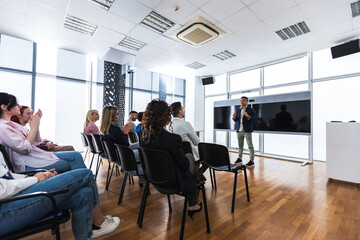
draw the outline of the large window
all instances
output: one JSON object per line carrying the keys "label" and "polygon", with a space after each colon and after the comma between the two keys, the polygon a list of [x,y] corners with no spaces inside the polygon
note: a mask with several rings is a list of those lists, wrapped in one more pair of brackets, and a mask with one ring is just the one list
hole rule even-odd
{"label": "large window", "polygon": [[13,95],[17,97],[19,104],[24,105],[31,106],[31,98],[32,80],[32,76],[27,74],[22,74],[7,72],[1,72],[0,70],[0,76],[1,92],[6,92]]}
{"label": "large window", "polygon": [[215,77],[215,82],[212,84],[206,85],[205,88],[205,96],[210,95],[212,95],[222,93],[226,93],[226,74],[218,76]]}
{"label": "large window", "polygon": [[260,68],[248,71],[230,75],[230,92],[242,91],[242,90],[258,88],[260,87]]}
{"label": "large window", "polygon": [[32,42],[4,35],[1,35],[0,52],[0,67],[2,67],[27,71],[32,71],[33,51],[33,44]]}

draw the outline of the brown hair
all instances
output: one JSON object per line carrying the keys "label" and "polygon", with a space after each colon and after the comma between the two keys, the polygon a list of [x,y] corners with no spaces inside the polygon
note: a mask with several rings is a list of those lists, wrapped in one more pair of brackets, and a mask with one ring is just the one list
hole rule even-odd
{"label": "brown hair", "polygon": [[162,100],[158,99],[154,99],[148,104],[145,112],[144,112],[142,120],[143,124],[142,138],[147,144],[150,140],[150,138],[155,138],[155,141],[157,141],[160,135],[164,130],[164,126],[166,126],[170,121],[170,129],[171,127],[171,112],[170,108],[166,102]]}
{"label": "brown hair", "polygon": [[116,114],[118,110],[116,107],[112,106],[105,106],[102,111],[102,117],[100,127],[100,132],[105,135],[108,135],[109,133],[109,129],[111,125],[113,122],[114,117]]}

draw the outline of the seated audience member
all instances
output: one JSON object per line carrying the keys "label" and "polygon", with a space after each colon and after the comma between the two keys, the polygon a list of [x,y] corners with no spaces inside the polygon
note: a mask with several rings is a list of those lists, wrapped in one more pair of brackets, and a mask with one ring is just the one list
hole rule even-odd
{"label": "seated audience member", "polygon": [[84,126],[84,130],[83,132],[85,135],[96,134],[100,135],[100,131],[98,127],[95,123],[99,118],[100,116],[97,110],[93,109],[87,112],[86,118]]}
{"label": "seated audience member", "polygon": [[[121,220],[117,217],[106,216],[104,217],[100,209],[97,189],[92,172],[87,169],[78,169],[58,175],[53,169],[47,172],[40,172],[31,177],[26,177],[25,175],[10,173],[0,162],[0,199],[43,191],[48,192],[52,192],[64,189],[70,190],[65,193],[54,195],[58,210],[70,209],[72,213],[72,228],[75,239],[89,239],[92,237],[97,237],[115,231]],[[43,196],[31,198],[1,204],[0,211],[0,238],[5,235],[18,230],[40,219],[52,211],[52,204],[49,198]]]}
{"label": "seated audience member", "polygon": [[188,122],[184,120],[185,115],[183,107],[182,107],[180,102],[175,102],[171,104],[172,116],[173,114],[172,132],[181,136],[183,142],[184,141],[190,142],[190,144],[192,148],[192,152],[196,161],[197,159],[198,161],[199,157],[198,148],[197,147],[200,141],[199,137],[196,134],[191,124]]}
{"label": "seated audience member", "polygon": [[140,133],[141,129],[143,124],[142,125],[142,120],[143,112],[139,112],[138,115],[138,120],[140,123],[136,126],[135,131],[135,133]]}
{"label": "seated audience member", "polygon": [[23,171],[29,171],[40,168],[49,170],[55,168],[56,171],[60,173],[79,168],[86,168],[80,153],[75,151],[59,152],[54,154],[43,150],[36,147],[37,143],[41,141],[39,130],[39,126],[42,115],[41,110],[34,114],[29,122],[30,130],[26,129],[21,125],[14,122],[10,121],[11,116],[20,114],[19,106],[16,97],[10,94],[1,92],[0,95],[0,144],[4,145],[16,172]]}
{"label": "seated audience member", "polygon": [[[25,127],[33,116],[33,112],[32,109],[27,106],[21,106],[19,115],[14,115],[11,117],[11,121],[15,122]],[[36,144],[38,145],[36,146],[46,151],[56,152],[63,151],[74,151],[74,150],[73,146],[66,145],[60,146],[46,139],[42,139],[42,141]]]}
{"label": "seated audience member", "polygon": [[135,126],[135,121],[136,121],[138,117],[138,113],[135,111],[131,111],[129,114],[128,124],[129,123],[131,123],[132,128],[130,130],[131,132],[135,132],[136,124]]}
{"label": "seated audience member", "polygon": [[[182,192],[190,194],[189,201],[189,208],[188,215],[191,216],[195,213],[201,211],[202,207],[202,203],[198,203],[198,190],[193,188],[200,176],[198,167],[195,164],[192,154],[185,154],[182,148],[182,140],[179,135],[168,132],[165,128],[171,121],[171,111],[168,105],[164,100],[154,99],[148,105],[143,115],[143,128],[141,133],[140,146],[146,148],[160,150],[168,152],[172,157],[175,167],[180,189]],[[163,171],[167,171],[167,169],[162,169]],[[191,192],[188,191],[192,188]]]}

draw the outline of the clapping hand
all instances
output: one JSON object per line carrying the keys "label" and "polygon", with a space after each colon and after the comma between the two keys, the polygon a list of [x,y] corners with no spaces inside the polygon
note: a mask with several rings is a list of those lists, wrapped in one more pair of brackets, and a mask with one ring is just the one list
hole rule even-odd
{"label": "clapping hand", "polygon": [[128,123],[124,126],[122,130],[124,132],[122,133],[128,134],[128,132],[132,129],[132,125],[130,122]]}

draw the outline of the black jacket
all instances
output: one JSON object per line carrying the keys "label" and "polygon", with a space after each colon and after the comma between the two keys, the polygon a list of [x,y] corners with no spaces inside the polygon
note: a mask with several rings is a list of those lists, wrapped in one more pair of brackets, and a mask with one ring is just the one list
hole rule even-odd
{"label": "black jacket", "polygon": [[[245,110],[250,116],[249,120],[244,114],[242,121],[244,131],[247,132],[253,132],[253,125],[254,121],[256,118],[256,114],[254,108],[247,106]],[[235,129],[238,133],[240,126],[240,121],[239,121],[241,117],[241,108],[237,110],[236,114],[236,118],[232,118],[235,122]]]}

